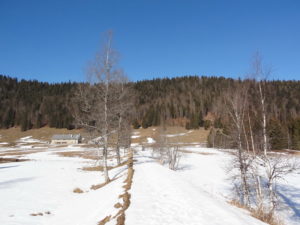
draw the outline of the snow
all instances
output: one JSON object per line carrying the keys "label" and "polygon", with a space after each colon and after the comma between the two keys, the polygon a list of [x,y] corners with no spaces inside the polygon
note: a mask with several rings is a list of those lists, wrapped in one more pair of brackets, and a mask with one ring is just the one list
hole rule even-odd
{"label": "snow", "polygon": [[[30,225],[52,225],[75,224],[94,225],[107,216],[116,214],[119,210],[113,206],[120,201],[119,197],[124,191],[123,184],[127,174],[127,166],[116,168],[109,171],[111,178],[118,178],[98,190],[90,190],[91,185],[99,184],[104,182],[104,178],[101,172],[83,171],[82,167],[95,165],[95,161],[74,157],[62,157],[52,153],[58,152],[77,151],[85,150],[82,146],[69,146],[61,148],[40,149],[39,152],[25,155],[30,161],[0,164],[0,224],[11,225],[17,224]],[[250,216],[248,211],[234,207],[228,203],[232,196],[232,184],[229,179],[228,168],[232,159],[231,150],[221,150],[205,148],[193,145],[181,147],[181,157],[178,171],[173,171],[160,164],[152,156],[150,148],[141,151],[141,146],[136,143],[131,146],[136,151],[135,155],[134,172],[132,187],[129,191],[131,195],[130,205],[126,212],[126,225],[145,224],[150,225],[154,224],[209,225],[225,224],[236,225],[240,224],[259,225],[264,223]],[[278,183],[278,191],[283,205],[277,212],[288,225],[295,225],[300,223],[300,173],[294,172]],[[27,151],[21,147],[14,148],[6,148],[2,146],[0,152]],[[85,193],[77,194],[72,191],[76,188],[82,189]],[[29,214],[42,212],[44,216],[32,216]],[[154,144],[155,140],[149,137],[146,142]],[[107,225],[116,224],[116,220],[112,219]],[[97,152],[97,148],[88,148],[87,150]],[[21,140],[30,140],[32,137],[26,137]],[[30,146],[36,148],[33,142]],[[110,165],[116,161],[109,161]],[[49,210],[50,214],[44,214]]]}
{"label": "snow", "polygon": [[130,137],[133,139],[135,139],[140,137],[140,135],[134,135]]}
{"label": "snow", "polygon": [[46,143],[46,142],[36,139],[32,138],[32,136],[28,136],[20,138],[17,142],[22,143]]}
{"label": "snow", "polygon": [[[50,224],[63,224],[96,224],[103,218],[117,210],[112,206],[119,201],[118,196],[123,193],[124,168],[120,167],[110,171],[110,177],[118,176],[119,178],[113,182],[97,190],[91,190],[89,186],[105,182],[101,172],[84,171],[79,169],[92,163],[92,161],[79,158],[67,157],[62,157],[52,154],[52,150],[28,155],[31,161],[18,163],[0,164],[0,190],[1,207],[0,224],[10,225],[17,224],[29,225]],[[82,194],[73,193],[73,189],[78,188],[84,190]],[[44,213],[43,216],[30,216],[31,213]],[[45,214],[48,210],[50,214]]]}
{"label": "snow", "polygon": [[187,134],[185,133],[177,133],[179,134],[174,134],[164,135],[167,137],[172,137],[183,136]]}
{"label": "snow", "polygon": [[153,138],[149,137],[147,137],[147,143],[155,143],[155,140]]}
{"label": "snow", "polygon": [[[160,165],[151,158],[149,153],[144,152],[136,157],[135,172],[133,180],[131,204],[126,213],[126,224],[130,225],[139,224],[158,224],[162,225],[167,224],[204,224],[208,224],[212,225],[217,224],[249,224],[258,225],[263,223],[250,216],[240,209],[233,207],[220,198],[216,197],[217,186],[229,188],[225,183],[221,185],[216,183],[224,178],[224,173],[221,168],[209,172],[209,173],[203,181],[202,176],[207,170],[206,166],[211,164],[214,159],[209,160],[207,155],[202,156],[194,154],[186,157],[182,160],[185,165],[178,171],[172,171],[167,168]],[[199,164],[199,158],[203,157],[204,165]],[[219,163],[220,158],[216,160]]]}
{"label": "snow", "polygon": [[170,134],[164,136],[168,137],[171,137],[184,136],[192,132],[193,131],[189,131],[184,133]]}
{"label": "snow", "polygon": [[[191,146],[186,146],[181,148],[184,152],[180,161],[179,170],[173,172],[166,167],[158,164],[149,151],[139,151],[136,155],[135,173],[133,180],[131,204],[126,214],[126,224],[215,224],[265,224],[250,216],[248,212],[235,207],[227,203],[232,199],[232,183],[229,176],[228,170],[232,161],[232,156],[230,153],[235,150],[225,149],[221,150]],[[284,221],[284,224],[293,225],[299,224],[300,218],[300,173],[296,172],[286,177],[285,181],[280,181],[278,191],[283,203],[282,207],[277,210],[278,217]],[[297,158],[300,164],[300,157]]]}

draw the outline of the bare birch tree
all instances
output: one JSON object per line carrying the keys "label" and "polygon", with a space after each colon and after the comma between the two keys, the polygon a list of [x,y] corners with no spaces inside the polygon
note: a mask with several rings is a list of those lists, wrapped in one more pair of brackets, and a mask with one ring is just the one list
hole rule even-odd
{"label": "bare birch tree", "polygon": [[270,74],[271,73],[271,69],[265,69],[262,63],[262,58],[259,52],[258,52],[254,54],[252,66],[253,68],[253,74],[251,75],[257,82],[259,97],[259,99],[261,107],[261,116],[262,120],[261,122],[262,126],[263,144],[263,153],[266,158],[267,156],[268,147],[267,126],[267,121],[266,102],[264,84],[265,83],[267,78]]}
{"label": "bare birch tree", "polygon": [[119,165],[121,162],[120,151],[120,147],[128,148],[130,145],[131,135],[130,137],[131,131],[130,118],[133,112],[133,100],[134,94],[132,89],[128,83],[128,81],[125,75],[120,74],[118,81],[118,85],[119,89],[118,90],[118,106],[116,110],[117,114],[116,144],[116,148],[117,164]]}
{"label": "bare birch tree", "polygon": [[[125,79],[122,71],[117,68],[118,54],[112,49],[112,33],[108,32],[102,51],[96,54],[95,58],[90,64],[88,68],[88,83],[78,85],[78,88],[74,102],[74,111],[73,109],[74,116],[79,126],[86,128],[92,135],[94,137],[92,141],[102,150],[103,168],[105,178],[105,182],[109,182],[110,180],[108,172],[107,160],[108,156],[108,149],[112,139],[112,135],[117,132],[120,128],[117,124],[121,124],[120,119],[122,113],[120,110],[121,102],[124,100],[122,96],[124,95],[122,88]],[[120,162],[119,152],[117,153],[118,163]]]}
{"label": "bare birch tree", "polygon": [[250,201],[249,188],[247,176],[248,176],[248,171],[251,161],[248,152],[246,152],[244,147],[242,138],[244,131],[244,123],[245,111],[246,107],[245,106],[247,98],[247,89],[240,86],[233,91],[229,90],[225,96],[226,110],[232,122],[231,136],[236,144],[238,150],[236,154],[236,157],[234,161],[234,167],[239,169],[240,177],[242,186],[241,190],[242,202],[243,205],[248,205]]}

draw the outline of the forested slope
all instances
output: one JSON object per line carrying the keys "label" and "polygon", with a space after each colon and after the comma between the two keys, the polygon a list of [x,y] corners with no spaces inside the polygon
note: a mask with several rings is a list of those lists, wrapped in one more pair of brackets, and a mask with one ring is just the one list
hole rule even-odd
{"label": "forested slope", "polygon": [[72,94],[72,88],[76,85],[72,83],[49,84],[44,82],[19,80],[0,75],[0,102],[1,106],[0,111],[0,128],[7,128],[20,125],[22,130],[41,127],[48,124],[50,127],[63,128],[71,128],[73,120],[71,114],[68,109],[68,103]]}
{"label": "forested slope", "polygon": [[[244,81],[221,77],[189,76],[182,77],[158,79],[134,82],[129,84],[134,89],[136,114],[132,117],[132,122],[135,127],[143,126],[145,128],[151,126],[156,126],[165,123],[168,125],[180,125],[195,129],[200,126],[220,128],[225,130],[230,125],[225,114],[224,97],[227,91],[242,88],[247,84],[249,95],[253,98],[252,107],[259,109],[259,105],[255,100],[258,96],[256,82],[252,80],[248,80]],[[73,94],[76,89],[76,83],[62,83],[50,84],[45,82],[18,80],[14,78],[0,75],[0,128],[8,128],[14,126],[21,126],[22,130],[41,127],[48,124],[50,127],[65,128],[74,128],[74,124],[69,107]],[[295,149],[300,148],[300,81],[268,81],[263,83],[264,91],[266,99],[269,132],[274,136],[283,136],[281,145],[287,146],[290,140]],[[254,118],[259,119],[257,115],[253,114]]]}

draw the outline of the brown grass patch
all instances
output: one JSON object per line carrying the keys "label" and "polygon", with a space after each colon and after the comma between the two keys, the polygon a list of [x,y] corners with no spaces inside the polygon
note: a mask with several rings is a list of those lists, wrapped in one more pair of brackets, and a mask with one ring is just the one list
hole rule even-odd
{"label": "brown grass patch", "polygon": [[33,129],[25,131],[21,131],[19,127],[12,127],[14,128],[5,129],[1,129],[0,132],[1,138],[1,142],[7,142],[10,144],[12,144],[22,137],[31,136],[33,137],[31,138],[37,139],[43,141],[50,141],[51,137],[55,134],[76,134],[84,132],[82,131],[84,130],[76,129],[72,130],[62,129],[53,128],[45,127],[37,129]]}
{"label": "brown grass patch", "polygon": [[41,152],[41,150],[31,150],[25,151],[27,150],[23,151],[25,150],[21,151],[22,150],[18,151],[8,151],[2,152],[0,153],[0,157],[3,156],[20,156],[30,154]]}
{"label": "brown grass patch", "polygon": [[77,187],[78,188],[73,189],[73,192],[76,193],[83,193],[83,190]]}
{"label": "brown grass patch", "polygon": [[127,177],[124,182],[126,184],[122,187],[126,188],[124,194],[123,194],[118,197],[123,199],[123,206],[122,204],[120,211],[113,217],[116,218],[117,218],[117,225],[124,225],[125,223],[125,212],[128,208],[130,204],[130,201],[131,195],[128,191],[131,189],[134,171],[133,166],[133,152],[131,151],[128,162],[128,172]]}
{"label": "brown grass patch", "polygon": [[111,215],[110,215],[108,216],[107,216],[98,223],[98,225],[104,225],[108,222],[110,221],[111,217]]}
{"label": "brown grass patch", "polygon": [[[104,171],[104,167],[102,166],[93,166],[91,167],[83,167],[82,170],[87,171]],[[113,168],[113,167],[108,166],[107,169],[109,170]]]}
{"label": "brown grass patch", "polygon": [[[104,171],[104,167],[102,166],[91,166],[89,167],[83,167],[82,170],[87,171]],[[128,164],[128,160],[127,160],[123,162],[118,165],[114,166],[108,166],[107,169],[109,170],[123,166],[127,164]]]}
{"label": "brown grass patch", "polygon": [[117,219],[117,225],[124,225],[125,223],[125,215],[123,212]]}
{"label": "brown grass patch", "polygon": [[[169,143],[175,143],[173,144],[180,143],[184,144],[189,143],[206,143],[209,132],[209,130],[205,130],[204,128],[200,128],[195,130],[187,130],[183,127],[177,126],[168,126],[165,131],[166,135],[175,135],[171,137],[167,137]],[[157,139],[160,127],[150,127],[145,129],[141,128],[132,131],[137,133],[136,135],[140,136],[140,137],[132,139],[132,143],[147,143],[147,137],[150,137],[154,139]]]}
{"label": "brown grass patch", "polygon": [[251,210],[251,215],[256,218],[262,221],[271,225],[284,225],[284,223],[277,218],[275,218],[274,214],[270,213],[267,213],[262,210]]}
{"label": "brown grass patch", "polygon": [[33,213],[29,215],[33,216],[43,216],[43,213],[39,212],[40,213]]}
{"label": "brown grass patch", "polygon": [[113,179],[112,179],[107,182],[101,183],[102,184],[93,185],[89,188],[92,190],[96,190],[99,189],[113,181],[119,178],[115,178]]}
{"label": "brown grass patch", "polygon": [[109,183],[110,182],[105,182],[105,183],[94,185],[93,185],[89,188],[92,190],[96,190],[101,188]]}
{"label": "brown grass patch", "polygon": [[88,159],[97,160],[99,157],[95,155],[95,151],[68,151],[64,152],[56,152],[54,153],[62,157],[80,157],[86,159]]}
{"label": "brown grass patch", "polygon": [[117,203],[113,206],[116,208],[118,208],[122,207],[122,204],[121,203]]}
{"label": "brown grass patch", "polygon": [[[130,189],[132,184],[133,174],[134,173],[133,166],[133,161],[134,163],[133,156],[133,151],[130,151],[129,157],[128,161],[123,162],[120,166],[126,165],[127,163],[128,167],[128,173],[126,178],[124,181],[125,185],[123,187],[125,190],[125,192],[118,197],[123,199],[123,204],[119,203],[119,202],[114,205],[115,208],[119,208],[120,209],[118,213],[114,216],[112,217],[113,219],[116,218],[117,220],[117,225],[124,225],[125,223],[125,212],[128,208],[130,204],[130,200],[131,196],[129,192],[128,192]],[[99,225],[103,225],[109,221],[110,221],[111,217],[111,215],[106,217],[97,224]],[[105,184],[100,184],[101,186],[102,187],[108,183],[103,183]]]}
{"label": "brown grass patch", "polygon": [[232,201],[228,201],[228,203],[237,207],[240,208],[244,209],[250,212],[252,217],[256,218],[268,224],[273,225],[284,225],[284,223],[280,220],[277,218],[276,218],[274,214],[265,212],[263,209],[257,210],[244,205],[240,204],[240,202],[235,200],[230,200]]}
{"label": "brown grass patch", "polygon": [[198,152],[189,150],[178,150],[181,152],[187,153],[191,153],[203,155],[215,155],[215,153],[202,152]]}
{"label": "brown grass patch", "polygon": [[13,158],[0,158],[0,163],[4,163],[17,162],[29,161],[29,159],[25,159]]}

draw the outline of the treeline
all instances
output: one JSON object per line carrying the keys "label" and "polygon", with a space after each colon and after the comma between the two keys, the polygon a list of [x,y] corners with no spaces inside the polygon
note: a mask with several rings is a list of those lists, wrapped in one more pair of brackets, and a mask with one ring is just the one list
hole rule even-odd
{"label": "treeline", "polygon": [[[252,80],[244,81],[221,77],[189,76],[184,77],[159,79],[140,81],[129,84],[135,92],[135,108],[136,113],[132,121],[134,127],[137,128],[141,126],[145,128],[152,126],[157,126],[163,124],[184,126],[188,129],[196,129],[203,126],[207,129],[214,127],[216,131],[225,135],[230,125],[228,117],[224,116],[224,96],[228,90],[235,90],[247,82],[249,87],[249,95],[257,95],[255,86],[256,82]],[[72,129],[75,126],[69,106],[73,93],[76,88],[77,83],[63,83],[51,84],[44,82],[19,80],[9,77],[0,75],[0,128],[8,128],[14,126],[21,126],[22,130],[41,127],[47,125],[51,127]],[[266,99],[266,109],[268,117],[268,128],[274,148],[287,148],[300,149],[300,81],[269,81],[264,83],[264,91]],[[220,139],[225,139],[217,136],[215,140]],[[255,113],[250,117],[256,118]],[[281,140],[279,144],[275,141]]]}
{"label": "treeline", "polygon": [[68,104],[72,95],[72,88],[76,85],[73,83],[67,83],[51,84],[44,82],[20,80],[1,75],[0,76],[0,128],[9,128],[15,126],[20,126],[22,131],[23,131],[33,128],[39,128],[48,124],[50,127],[63,128],[74,128],[73,119],[69,110]]}
{"label": "treeline", "polygon": [[[179,125],[186,126],[187,129],[196,129],[203,126],[207,129],[213,128],[211,133],[208,144],[221,147],[235,147],[232,140],[228,140],[229,133],[232,125],[227,112],[227,107],[225,99],[229,91],[233,93],[237,90],[247,88],[247,93],[249,100],[250,113],[249,117],[253,124],[252,131],[259,137],[261,130],[260,106],[259,95],[257,89],[257,82],[253,80],[237,80],[221,77],[208,77],[188,76],[184,77],[169,79],[157,79],[149,81],[142,81],[134,84],[137,95],[137,120],[134,124],[136,127],[141,126],[145,128],[154,125],[159,125],[163,122],[173,125]],[[267,130],[271,149],[282,149],[286,148],[295,149],[300,149],[300,81],[268,81],[262,83],[266,106],[267,121]]]}

